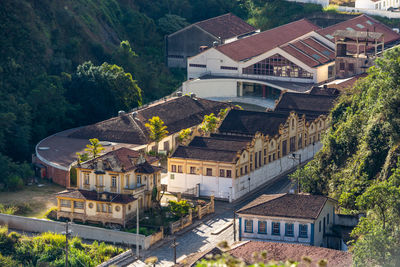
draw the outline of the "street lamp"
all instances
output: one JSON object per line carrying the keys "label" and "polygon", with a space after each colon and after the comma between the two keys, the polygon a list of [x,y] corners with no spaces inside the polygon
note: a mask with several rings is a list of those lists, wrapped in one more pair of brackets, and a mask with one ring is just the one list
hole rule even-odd
{"label": "street lamp", "polygon": [[[289,158],[294,160],[298,160],[299,164],[298,165],[299,168],[301,164],[301,154],[292,153],[291,157],[290,155]],[[297,176],[297,189],[299,193],[300,191],[299,176],[298,178]]]}

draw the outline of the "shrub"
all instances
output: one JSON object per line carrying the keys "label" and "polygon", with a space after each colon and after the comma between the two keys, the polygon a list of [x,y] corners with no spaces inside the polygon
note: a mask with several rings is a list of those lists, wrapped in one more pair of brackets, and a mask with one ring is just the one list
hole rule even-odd
{"label": "shrub", "polygon": [[7,186],[10,191],[14,191],[22,189],[24,183],[21,177],[20,177],[16,175],[12,175],[8,177],[7,182]]}
{"label": "shrub", "polygon": [[0,213],[11,215],[13,215],[17,213],[18,212],[18,208],[14,206],[10,205],[6,205],[0,204]]}
{"label": "shrub", "polygon": [[45,219],[46,218],[50,220],[57,220],[57,207],[54,207],[50,208],[50,209],[46,211],[45,215]]}

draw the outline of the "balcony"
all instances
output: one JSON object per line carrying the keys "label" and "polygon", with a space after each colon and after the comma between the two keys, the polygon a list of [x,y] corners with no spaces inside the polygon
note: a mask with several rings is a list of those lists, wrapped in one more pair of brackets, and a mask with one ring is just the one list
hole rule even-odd
{"label": "balcony", "polygon": [[90,184],[83,184],[83,189],[88,190],[90,190]]}
{"label": "balcony", "polygon": [[131,194],[133,195],[144,192],[146,187],[145,186],[144,184],[138,184],[137,186],[132,188],[128,187],[123,188],[122,190],[123,194]]}
{"label": "balcony", "polygon": [[99,192],[99,193],[104,191],[105,186],[103,185],[96,185],[96,191]]}

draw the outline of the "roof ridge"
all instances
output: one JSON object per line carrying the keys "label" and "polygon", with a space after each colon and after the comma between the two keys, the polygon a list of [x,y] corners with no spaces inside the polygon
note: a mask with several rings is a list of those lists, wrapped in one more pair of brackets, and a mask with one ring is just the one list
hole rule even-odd
{"label": "roof ridge", "polygon": [[[270,202],[270,201],[278,199],[288,194],[286,193],[281,193],[277,194],[264,194],[257,198],[251,202],[244,206],[236,212],[242,212],[252,208],[254,208],[266,203],[266,202]],[[251,204],[251,203],[255,201],[259,198],[268,196],[272,196],[270,195],[280,195],[275,198],[273,198],[267,201],[261,202],[252,206],[246,207],[247,206]]]}
{"label": "roof ridge", "polygon": [[196,22],[192,24],[195,25],[197,25],[199,23],[204,22],[215,19],[226,16],[230,14],[230,15],[234,15],[233,13],[230,12],[214,17],[199,21]]}

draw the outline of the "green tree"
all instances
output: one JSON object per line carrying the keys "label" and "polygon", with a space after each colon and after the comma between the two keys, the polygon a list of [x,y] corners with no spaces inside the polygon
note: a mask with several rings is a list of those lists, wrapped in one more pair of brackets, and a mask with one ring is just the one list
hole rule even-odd
{"label": "green tree", "polygon": [[213,113],[212,113],[208,115],[205,115],[202,123],[200,127],[201,130],[206,134],[213,133],[216,129],[219,122],[219,118]]}
{"label": "green tree", "polygon": [[176,201],[172,200],[171,199],[168,203],[169,210],[177,217],[181,218],[181,219],[186,215],[188,214],[189,210],[191,207],[189,203],[185,200]]}
{"label": "green tree", "polygon": [[104,149],[100,142],[97,138],[91,138],[93,139],[89,139],[90,144],[87,144],[85,150],[87,152],[88,152],[92,159],[93,159],[99,156],[99,155]]}
{"label": "green tree", "polygon": [[72,75],[70,82],[67,82],[68,92],[68,101],[80,105],[78,116],[80,116],[80,121],[84,123],[91,123],[108,118],[116,115],[119,110],[129,110],[142,104],[141,90],[130,73],[126,73],[122,67],[105,63],[100,66],[96,66],[90,62],[86,62],[77,67],[76,73]]}
{"label": "green tree", "polygon": [[168,136],[167,126],[165,126],[163,121],[157,116],[153,116],[152,118],[147,121],[149,122],[144,125],[148,128],[148,129],[150,133],[150,139],[155,142],[157,150],[158,148],[158,143],[164,138]]}
{"label": "green tree", "polygon": [[183,18],[177,15],[171,14],[166,14],[166,15],[158,20],[158,24],[159,28],[164,35],[168,35],[177,31],[189,25],[185,18]]}
{"label": "green tree", "polygon": [[182,129],[179,133],[178,137],[178,141],[181,143],[188,139],[190,136],[192,132],[193,131],[189,128],[185,129]]}

